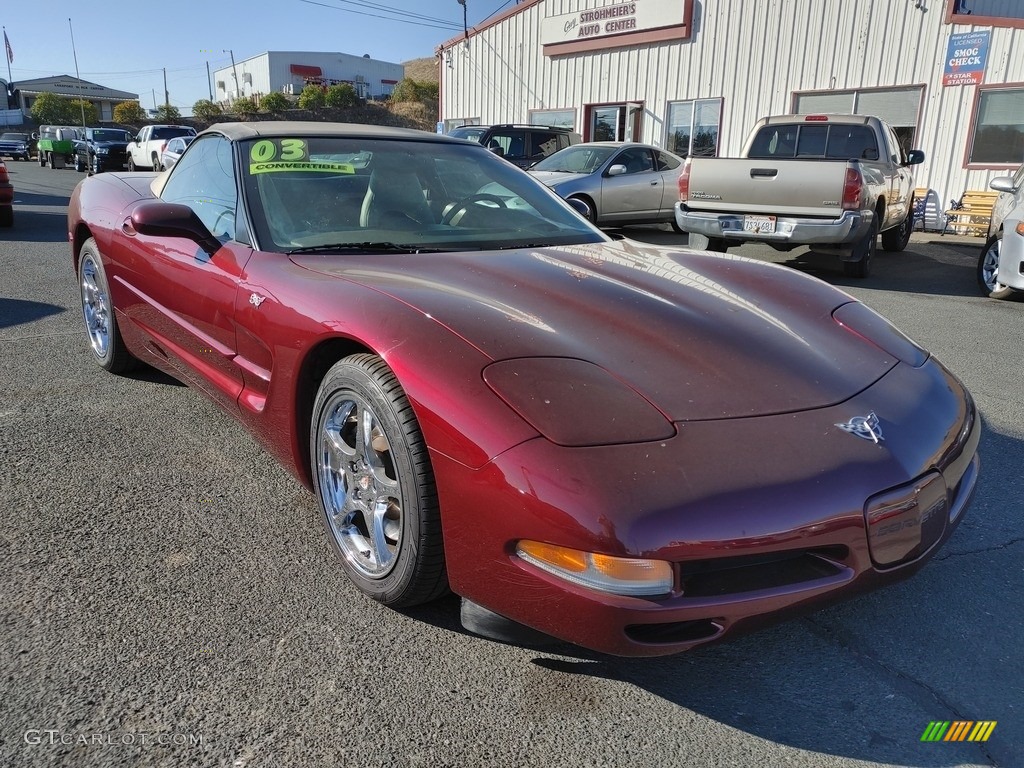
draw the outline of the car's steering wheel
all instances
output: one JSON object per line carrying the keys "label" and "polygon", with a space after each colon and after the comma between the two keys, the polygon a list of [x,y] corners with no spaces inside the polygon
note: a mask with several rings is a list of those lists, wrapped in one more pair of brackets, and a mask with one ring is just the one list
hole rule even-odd
{"label": "car's steering wheel", "polygon": [[456,217],[461,218],[460,214],[464,215],[468,211],[471,206],[486,203],[493,203],[497,205],[489,205],[485,207],[507,208],[505,200],[497,195],[486,193],[477,193],[464,198],[457,202],[452,204],[444,213],[441,220],[441,225],[452,225],[457,224]]}

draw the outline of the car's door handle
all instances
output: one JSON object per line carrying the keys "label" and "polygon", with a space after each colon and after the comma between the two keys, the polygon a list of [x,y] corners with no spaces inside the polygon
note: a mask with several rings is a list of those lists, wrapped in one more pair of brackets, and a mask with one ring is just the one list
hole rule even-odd
{"label": "car's door handle", "polygon": [[132,221],[131,217],[126,217],[123,222],[121,228],[123,233],[129,236],[133,237],[138,234],[136,230]]}
{"label": "car's door handle", "polygon": [[655,180],[656,181],[651,181],[650,184],[651,186],[655,186],[659,184],[659,182]]}

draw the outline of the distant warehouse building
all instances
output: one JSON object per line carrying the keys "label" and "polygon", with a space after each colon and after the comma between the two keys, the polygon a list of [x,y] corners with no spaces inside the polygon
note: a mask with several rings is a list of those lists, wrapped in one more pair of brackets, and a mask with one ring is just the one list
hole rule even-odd
{"label": "distant warehouse building", "polygon": [[465,124],[524,123],[559,125],[575,129],[587,140],[641,140],[684,155],[736,156],[756,119],[768,114],[861,113],[877,115],[892,124],[905,147],[925,150],[926,162],[914,170],[918,186],[931,188],[932,211],[969,189],[987,189],[989,180],[1024,162],[1024,2],[1020,0],[812,0],[745,2],[738,0],[522,0],[514,7],[438,47],[441,130]]}
{"label": "distant warehouse building", "polygon": [[361,98],[380,98],[390,95],[396,85],[404,76],[404,65],[344,53],[269,51],[214,71],[214,100],[220,103],[229,103],[242,96],[264,95],[275,91],[298,95],[307,84],[327,86],[339,83],[350,83]]}

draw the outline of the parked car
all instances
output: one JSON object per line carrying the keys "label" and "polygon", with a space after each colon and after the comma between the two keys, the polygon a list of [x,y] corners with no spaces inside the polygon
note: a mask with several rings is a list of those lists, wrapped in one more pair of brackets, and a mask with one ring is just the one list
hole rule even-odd
{"label": "parked car", "polygon": [[162,170],[160,166],[160,157],[168,142],[173,138],[180,136],[196,136],[196,130],[190,126],[178,125],[150,125],[142,128],[133,141],[128,144],[127,151],[128,171],[145,170]]}
{"label": "parked car", "polygon": [[754,124],[739,158],[689,156],[679,177],[676,219],[681,230],[690,233],[689,244],[717,252],[745,242],[761,242],[783,252],[805,246],[838,256],[847,277],[868,277],[880,237],[884,251],[902,252],[909,242],[913,225],[914,195],[913,167],[925,159],[921,150],[905,151],[891,126],[874,115],[809,114],[763,117]]}
{"label": "parked car", "polygon": [[[473,631],[502,638],[522,637],[522,627],[606,653],[643,656],[680,652],[773,619],[899,580],[921,568],[961,523],[978,476],[979,417],[967,389],[942,364],[850,295],[799,271],[730,255],[654,246],[606,236],[533,178],[476,144],[419,131],[332,123],[218,123],[200,134],[172,169],[149,182],[114,173],[81,180],[69,202],[70,260],[79,281],[86,343],[99,367],[117,374],[141,360],[196,387],[244,424],[315,496],[342,570],[365,595],[393,607],[423,603],[452,590],[463,597],[462,623]],[[366,158],[363,169],[335,158]]]}
{"label": "parked car", "polygon": [[0,157],[10,157],[16,160],[30,160],[32,140],[30,134],[26,133],[12,132],[5,132],[0,137]]}
{"label": "parked car", "polygon": [[537,163],[528,171],[565,199],[576,201],[581,212],[593,223],[603,226],[649,223],[670,223],[675,227],[674,205],[678,199],[677,183],[683,159],[669,152],[647,144],[616,142],[587,142],[566,148]]}
{"label": "parked car", "polygon": [[111,170],[123,170],[127,161],[126,150],[128,143],[132,140],[132,136],[128,131],[114,128],[84,128],[83,137],[74,142],[75,154],[74,166],[76,171],[88,171],[93,174]]}
{"label": "parked car", "polygon": [[448,135],[474,141],[483,145],[496,154],[521,168],[526,168],[564,148],[582,142],[582,136],[566,128],[540,125],[520,124],[501,124],[486,126],[464,126],[451,130]]}
{"label": "parked car", "polygon": [[9,227],[13,225],[13,206],[14,188],[10,181],[9,174],[6,165],[2,159],[0,159],[0,227]]}
{"label": "parked car", "polygon": [[990,182],[990,188],[1001,193],[995,203],[989,225],[987,239],[979,257],[977,276],[982,292],[992,298],[1005,299],[1016,291],[1024,291],[1024,163],[1012,177],[997,177]]}
{"label": "parked car", "polygon": [[194,138],[193,136],[183,136],[170,139],[161,154],[161,169],[164,170],[170,169],[176,162]]}

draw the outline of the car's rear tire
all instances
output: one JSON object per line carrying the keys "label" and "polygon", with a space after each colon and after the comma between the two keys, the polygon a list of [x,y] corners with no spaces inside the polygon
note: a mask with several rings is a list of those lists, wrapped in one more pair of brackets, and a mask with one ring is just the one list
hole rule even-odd
{"label": "car's rear tire", "polygon": [[157,171],[162,171],[163,169],[162,165],[158,156],[154,154],[151,158],[152,166],[152,170]]}
{"label": "car's rear tire", "polygon": [[713,238],[702,234],[690,233],[687,242],[688,246],[695,249],[722,252],[726,252],[728,247],[727,241],[723,238]]}
{"label": "car's rear tire", "polygon": [[1006,299],[1014,293],[1014,289],[1008,287],[998,282],[997,277],[1002,241],[1002,233],[998,233],[987,240],[980,253],[977,268],[977,277],[979,285],[983,294],[994,299]]}
{"label": "car's rear tire", "polygon": [[85,165],[83,164],[80,156],[76,154],[74,162],[74,170],[77,172],[85,172]]}
{"label": "car's rear tire", "polygon": [[127,163],[128,171],[133,172],[137,170],[137,168],[132,157],[130,155]]}
{"label": "car's rear tire", "polygon": [[437,494],[427,449],[411,406],[394,374],[378,356],[358,353],[340,360],[327,372],[317,392],[310,425],[310,455],[313,482],[328,536],[350,580],[366,595],[387,605],[398,607],[428,602],[448,592],[448,586]]}
{"label": "car's rear tire", "polygon": [[78,276],[83,315],[93,357],[99,366],[110,373],[122,373],[134,367],[137,361],[126,348],[117,325],[116,314],[100,253],[94,238],[88,238],[80,251]]}
{"label": "car's rear tire", "polygon": [[901,252],[906,248],[910,241],[914,220],[913,214],[914,208],[914,200],[911,198],[907,215],[898,226],[882,232],[881,239],[883,250],[889,252]]}
{"label": "car's rear tire", "polygon": [[873,219],[869,233],[862,238],[855,247],[855,251],[858,255],[858,259],[854,261],[843,261],[843,273],[848,277],[862,279],[869,276],[873,265],[872,263],[877,252],[877,247],[879,220],[877,214]]}
{"label": "car's rear tire", "polygon": [[40,152],[38,156],[38,160],[40,167],[46,167],[46,155],[44,152]]}

